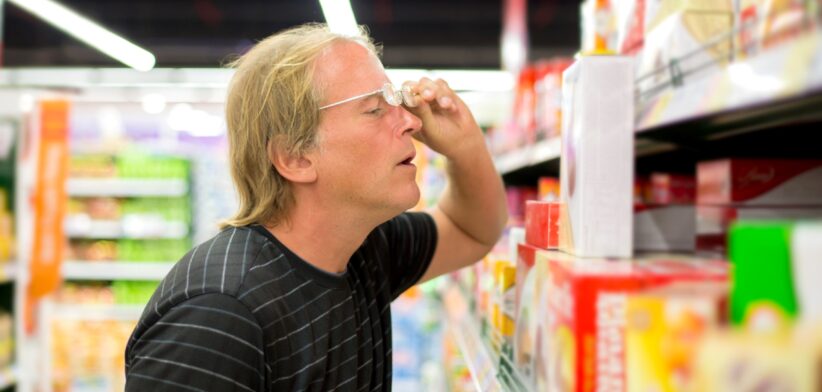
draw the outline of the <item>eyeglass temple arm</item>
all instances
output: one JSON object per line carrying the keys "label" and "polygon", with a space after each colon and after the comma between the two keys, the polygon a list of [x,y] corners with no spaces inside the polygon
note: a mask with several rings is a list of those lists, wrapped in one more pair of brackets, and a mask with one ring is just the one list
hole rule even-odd
{"label": "eyeglass temple arm", "polygon": [[384,90],[380,89],[367,93],[366,93],[352,97],[327,105],[320,107],[319,110],[321,110],[336,106],[355,100],[382,92]]}

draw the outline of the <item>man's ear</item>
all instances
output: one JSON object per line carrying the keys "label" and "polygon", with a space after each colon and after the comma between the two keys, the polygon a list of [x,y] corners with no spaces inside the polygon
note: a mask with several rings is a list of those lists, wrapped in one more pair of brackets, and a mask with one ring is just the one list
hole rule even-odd
{"label": "man's ear", "polygon": [[282,143],[277,143],[273,137],[267,144],[267,154],[270,162],[280,174],[290,182],[299,183],[311,183],[315,182],[317,178],[316,166],[312,156],[307,154],[299,155],[290,153],[284,148]]}

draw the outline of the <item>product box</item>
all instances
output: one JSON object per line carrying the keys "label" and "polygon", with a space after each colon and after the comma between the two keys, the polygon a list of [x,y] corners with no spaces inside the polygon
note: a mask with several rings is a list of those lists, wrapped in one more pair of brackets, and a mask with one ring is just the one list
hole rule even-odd
{"label": "product box", "polygon": [[632,55],[639,54],[644,45],[644,37],[645,33],[644,24],[645,4],[646,0],[619,0],[615,4],[618,29],[617,34],[617,46],[621,54]]}
{"label": "product box", "polygon": [[525,218],[525,203],[529,200],[537,200],[537,191],[536,187],[518,186],[510,186],[505,188],[507,205],[509,216],[509,226],[523,226]]}
{"label": "product box", "polygon": [[698,163],[697,170],[698,191],[697,203],[701,205],[779,206],[822,206],[822,160],[782,160],[748,159],[725,159]]}
{"label": "product box", "polygon": [[581,257],[615,257],[626,258],[632,255],[632,228],[634,141],[634,84],[632,59],[624,56],[583,56],[563,73],[563,126],[561,162],[561,202],[563,206],[560,221],[560,249]]}
{"label": "product box", "polygon": [[636,205],[634,212],[634,249],[638,251],[679,252],[694,252],[696,242],[696,208],[692,205]]}
{"label": "product box", "polygon": [[535,347],[537,323],[540,315],[544,314],[539,305],[539,295],[542,291],[545,283],[547,283],[547,265],[546,252],[528,244],[520,244],[518,253],[519,257],[516,268],[516,311],[513,351],[515,364],[523,376],[533,384],[533,366]]}
{"label": "product box", "polygon": [[696,201],[696,178],[692,175],[687,175],[667,173],[652,173],[650,178],[651,188],[651,204],[694,204]]}
{"label": "product box", "polygon": [[550,60],[541,62],[536,65],[537,69],[537,74],[535,84],[536,103],[534,112],[535,116],[536,136],[537,140],[541,140],[553,138],[559,136],[561,132],[562,102],[562,72],[574,62],[569,58],[558,58]]}
{"label": "product box", "polygon": [[545,314],[539,317],[537,331],[535,365],[536,390],[586,391],[605,390],[622,391],[626,388],[625,337],[627,294],[662,285],[683,281],[727,281],[727,269],[724,264],[710,261],[694,262],[671,260],[650,260],[642,262],[629,261],[581,260],[556,252],[541,252],[549,255],[548,272],[548,281],[540,297],[540,306],[544,306]]}
{"label": "product box", "polygon": [[822,219],[822,206],[804,207],[742,207],[697,205],[696,210],[696,249],[701,254],[725,257],[727,250],[727,238],[730,227],[734,222],[756,220],[789,220],[812,219]]}
{"label": "product box", "polygon": [[810,322],[822,319],[822,291],[819,284],[822,276],[822,230],[822,221],[814,222],[800,222],[794,228],[791,240],[791,251],[794,282],[800,313],[799,317],[801,321]]}
{"label": "product box", "polygon": [[822,346],[820,338],[822,330],[818,327],[807,333],[789,333],[773,335],[761,334],[737,330],[725,331],[714,333],[707,337],[699,347],[693,381],[688,390],[704,392],[748,391],[819,391],[822,386]]}
{"label": "product box", "polygon": [[[640,88],[644,90],[671,80],[673,76],[665,69],[675,62],[680,70],[703,70],[706,65],[716,68],[722,67],[730,60],[732,52],[731,37],[707,48],[706,44],[724,34],[730,34],[733,22],[733,17],[731,0],[646,0],[644,48],[638,70],[638,76],[654,75],[640,81]],[[660,69],[666,70],[662,72],[655,72]]]}
{"label": "product box", "polygon": [[559,219],[561,207],[559,203],[552,202],[526,201],[525,238],[525,242],[531,245],[544,249],[556,249],[559,245]]}
{"label": "product box", "polygon": [[753,221],[736,223],[731,229],[729,258],[733,266],[733,288],[731,292],[731,319],[734,324],[743,326],[749,330],[769,332],[787,329],[796,317],[798,310],[791,262],[790,241],[793,229],[793,222],[761,222]]}
{"label": "product box", "polygon": [[584,0],[580,6],[581,31],[582,35],[581,40],[581,53],[588,55],[613,54],[618,53],[619,48],[617,43],[618,33],[618,29],[616,15],[614,7],[614,0]]}
{"label": "product box", "polygon": [[757,53],[760,49],[765,48],[794,37],[803,31],[809,24],[814,22],[819,6],[817,0],[734,0],[736,30],[735,43],[738,55],[743,58]]}
{"label": "product box", "polygon": [[560,197],[560,182],[558,178],[552,177],[540,177],[538,180],[538,200],[542,201],[553,202],[558,202]]}
{"label": "product box", "polygon": [[627,300],[626,331],[627,390],[631,392],[641,392],[654,391],[665,392],[684,391],[692,372],[696,351],[701,338],[708,332],[717,328],[725,323],[728,289],[728,282],[680,282],[630,295]]}

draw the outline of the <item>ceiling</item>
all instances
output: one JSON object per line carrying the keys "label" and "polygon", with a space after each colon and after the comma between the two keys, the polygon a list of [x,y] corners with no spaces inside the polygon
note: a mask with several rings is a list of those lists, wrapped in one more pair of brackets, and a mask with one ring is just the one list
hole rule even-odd
{"label": "ceiling", "polygon": [[[157,67],[217,67],[225,63],[232,55],[241,53],[254,43],[277,31],[300,23],[325,21],[317,0],[268,1],[264,0],[59,0],[64,4],[83,14],[150,51],[157,57]],[[367,24],[374,39],[384,45],[383,61],[389,68],[499,68],[502,0],[464,0],[448,1],[426,0],[351,0],[358,23]],[[3,11],[4,67],[34,66],[120,66],[120,64],[13,5],[6,2]],[[579,46],[579,0],[528,0],[529,60],[573,54]]]}

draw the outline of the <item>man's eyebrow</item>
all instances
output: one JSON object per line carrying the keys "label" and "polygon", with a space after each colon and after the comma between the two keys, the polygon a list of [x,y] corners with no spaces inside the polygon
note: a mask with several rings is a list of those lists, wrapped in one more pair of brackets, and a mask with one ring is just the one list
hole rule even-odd
{"label": "man's eyebrow", "polygon": [[359,107],[363,107],[370,106],[370,103],[375,99],[379,99],[378,94],[377,92],[374,93],[369,95],[359,100],[360,101],[358,105]]}

